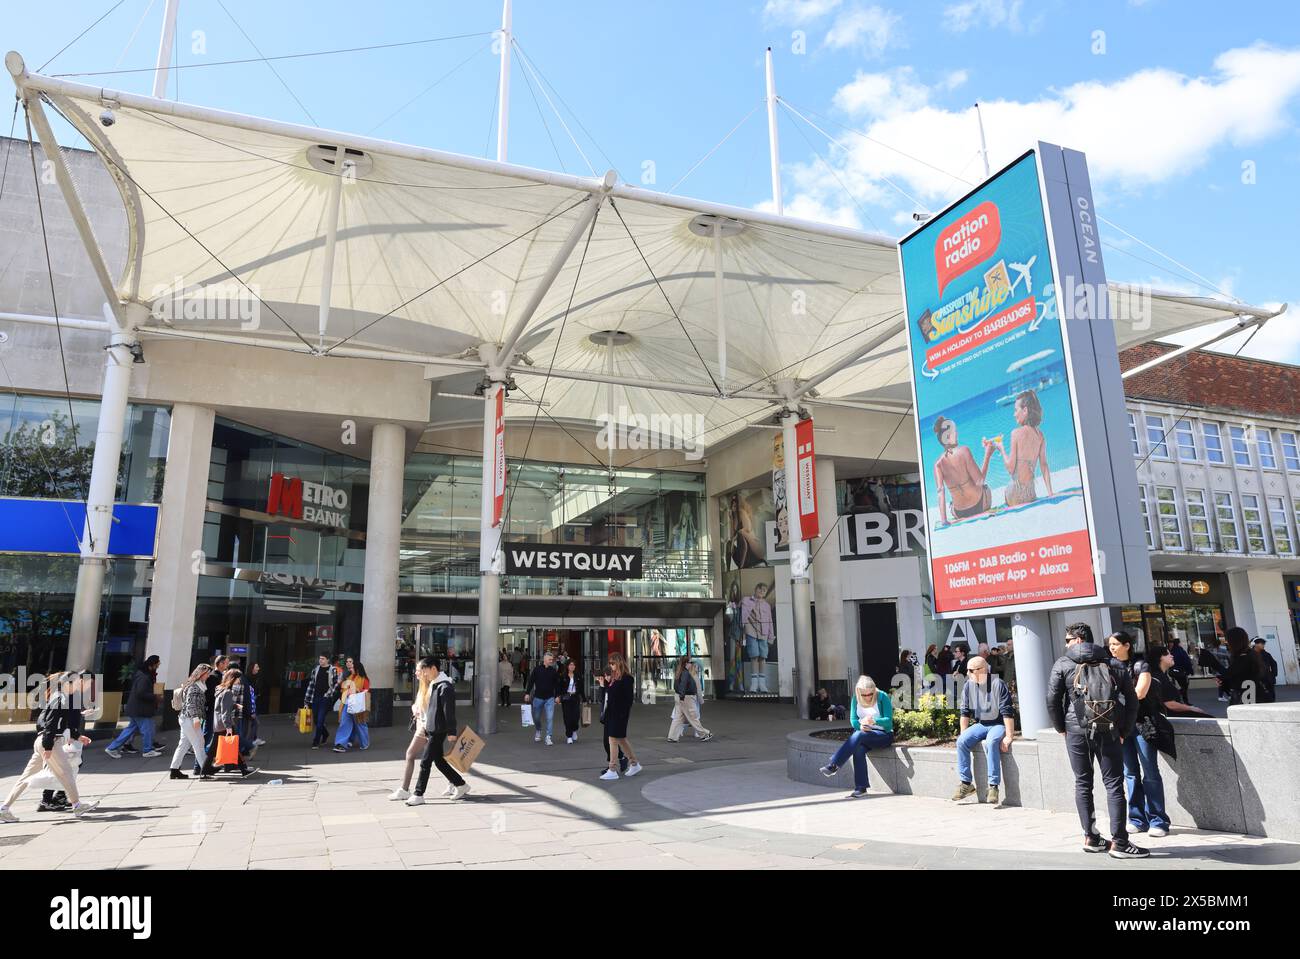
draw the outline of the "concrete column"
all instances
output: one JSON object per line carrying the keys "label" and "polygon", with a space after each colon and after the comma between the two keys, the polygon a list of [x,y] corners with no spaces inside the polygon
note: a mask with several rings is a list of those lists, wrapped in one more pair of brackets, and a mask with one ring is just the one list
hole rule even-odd
{"label": "concrete column", "polygon": [[215,414],[212,409],[178,403],[172,408],[167,461],[159,519],[158,549],[154,569],[149,610],[148,653],[160,655],[162,662],[159,678],[170,691],[188,676],[192,654],[196,605],[200,567],[207,559],[201,552]]}
{"label": "concrete column", "polygon": [[1046,707],[1047,677],[1056,658],[1051,628],[1051,617],[1047,611],[1019,612],[1013,615],[1013,638],[1015,654],[1015,676],[1018,693],[1022,735],[1027,739],[1036,739],[1041,731],[1051,726]]}
{"label": "concrete column", "polygon": [[361,639],[361,658],[366,667],[371,684],[372,700],[371,725],[387,726],[392,724],[392,704],[395,679],[395,641],[406,437],[404,427],[382,422],[374,427],[371,444]]}
{"label": "concrete column", "polygon": [[845,626],[836,489],[836,473],[834,460],[819,457],[816,461],[816,480],[819,528],[821,532],[813,560],[813,586],[815,606],[817,645],[817,669],[821,682],[836,702],[846,702],[849,690],[847,682],[848,664],[847,639]]}
{"label": "concrete column", "polygon": [[86,517],[81,546],[81,558],[74,599],[66,664],[67,669],[93,669],[107,565],[114,505],[133,363],[131,349],[138,341],[134,327],[147,316],[147,308],[137,304],[127,306],[127,322],[119,326],[113,314],[106,308],[105,313],[114,325],[105,354],[105,369],[92,468],[86,503]]}
{"label": "concrete column", "polygon": [[1278,663],[1278,685],[1300,683],[1300,667],[1291,627],[1291,615],[1287,600],[1284,577],[1276,570],[1261,569],[1232,572],[1227,575],[1232,603],[1233,621],[1227,624],[1245,629],[1252,636],[1265,636],[1268,640],[1266,648]]}
{"label": "concrete column", "polygon": [[482,481],[481,485],[479,614],[475,640],[475,679],[473,684],[477,732],[481,734],[495,734],[498,730],[496,699],[498,691],[496,675],[500,638],[500,582],[503,563],[500,555],[505,516],[495,525],[495,500],[498,478],[498,456],[501,461],[501,484],[505,492],[504,455],[504,426],[498,443],[496,416],[497,400],[504,388],[502,382],[492,382],[484,392],[484,413],[482,433]]}

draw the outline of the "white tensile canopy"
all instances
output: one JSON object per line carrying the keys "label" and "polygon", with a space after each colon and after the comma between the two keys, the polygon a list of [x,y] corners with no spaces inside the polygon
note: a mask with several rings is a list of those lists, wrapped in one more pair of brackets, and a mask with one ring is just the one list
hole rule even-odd
{"label": "white tensile canopy", "polygon": [[[655,193],[602,179],[570,176],[206,109],[27,74],[19,68],[16,83],[29,94],[37,92],[91,142],[118,183],[127,211],[129,245],[124,274],[113,280],[120,301],[150,304],[221,288],[261,307],[256,329],[239,317],[192,319],[159,311],[141,330],[146,335],[213,338],[337,356],[366,356],[430,364],[432,376],[491,369],[511,375],[524,395],[537,399],[547,372],[547,415],[584,424],[619,406],[642,415],[704,416],[708,446],[794,400],[904,413],[911,403],[895,239]],[[1268,317],[1270,312],[1236,303],[1157,293],[1143,322],[1115,321],[1119,348],[1235,317]],[[1131,316],[1135,289],[1112,284],[1112,316]],[[104,109],[112,110],[113,124],[99,122]]]}

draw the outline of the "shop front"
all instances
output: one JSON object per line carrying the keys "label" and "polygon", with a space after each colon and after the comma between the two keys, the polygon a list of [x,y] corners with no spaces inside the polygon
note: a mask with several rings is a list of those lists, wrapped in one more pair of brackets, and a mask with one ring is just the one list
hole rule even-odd
{"label": "shop front", "polygon": [[1122,607],[1119,613],[1124,629],[1136,637],[1140,648],[1155,644],[1166,645],[1173,639],[1178,639],[1195,662],[1202,648],[1223,642],[1230,620],[1228,614],[1229,595],[1226,577],[1222,573],[1208,572],[1185,573],[1177,572],[1153,572],[1156,604]]}

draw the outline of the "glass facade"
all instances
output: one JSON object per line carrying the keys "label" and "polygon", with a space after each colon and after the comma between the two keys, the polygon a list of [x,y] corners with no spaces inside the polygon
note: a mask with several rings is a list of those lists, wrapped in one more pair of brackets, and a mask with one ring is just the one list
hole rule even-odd
{"label": "glass facade", "polygon": [[[364,536],[368,488],[368,465],[366,461],[219,418],[214,426],[192,660],[194,664],[224,651],[246,666],[259,663],[257,683],[260,712],[288,712],[300,707],[307,673],[319,655],[357,655],[360,651],[361,591],[364,569]],[[297,510],[275,498],[277,474],[284,490],[297,481],[303,494]]]}
{"label": "glass facade", "polygon": [[[99,411],[99,401],[0,392],[0,498],[83,501],[89,483]],[[0,552],[0,673],[48,673],[65,665],[79,560],[77,555]],[[144,560],[112,559],[109,563],[93,670],[105,675],[105,690],[111,697],[119,694],[130,677],[131,664],[144,656],[149,590],[149,563]],[[118,502],[156,505],[161,499],[170,429],[169,409],[132,403],[128,408],[116,497]],[[0,714],[0,722],[28,722],[29,716]]]}

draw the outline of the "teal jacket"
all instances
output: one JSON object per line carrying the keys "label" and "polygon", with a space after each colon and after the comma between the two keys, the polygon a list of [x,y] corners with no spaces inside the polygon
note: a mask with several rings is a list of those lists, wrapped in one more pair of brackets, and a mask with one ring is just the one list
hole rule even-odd
{"label": "teal jacket", "polygon": [[[876,719],[876,725],[883,730],[892,734],[893,730],[892,719],[893,706],[891,697],[884,690],[878,690],[876,705],[879,713]],[[855,691],[852,696],[850,710],[850,722],[853,729],[857,730],[861,728],[858,711],[858,697]]]}

